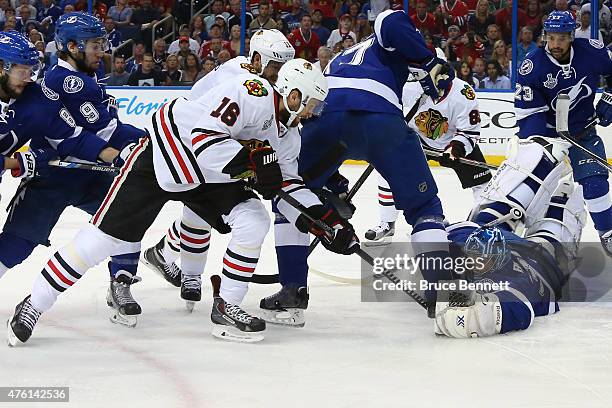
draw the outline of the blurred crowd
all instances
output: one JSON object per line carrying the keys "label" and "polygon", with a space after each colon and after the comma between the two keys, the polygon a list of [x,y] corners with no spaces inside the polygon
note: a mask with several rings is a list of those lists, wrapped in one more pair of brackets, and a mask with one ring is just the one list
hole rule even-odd
{"label": "blurred crowd", "polygon": [[[224,62],[238,55],[248,55],[250,36],[259,29],[277,29],[283,32],[296,50],[296,56],[315,62],[323,69],[336,53],[353,46],[372,34],[375,17],[386,9],[403,9],[403,1],[393,0],[249,0],[245,28],[247,36],[245,43],[241,43],[241,0],[186,1],[182,0],[93,0],[93,12],[103,21],[109,36],[108,54],[104,59],[104,71],[108,76],[107,85],[157,86],[161,85],[188,86]],[[430,48],[440,47],[456,68],[458,76],[480,89],[510,89],[513,74],[512,47],[512,0],[409,0],[410,15]],[[53,39],[54,25],[61,14],[73,11],[87,11],[87,0],[0,0],[0,29],[21,31],[27,35],[37,48],[46,69],[57,62]],[[552,10],[570,10],[579,24],[575,37],[590,38],[591,4],[586,0],[516,0],[518,4],[517,67],[527,54],[542,44],[542,23]],[[612,13],[606,0],[599,3],[599,39],[607,44],[611,41]]]}

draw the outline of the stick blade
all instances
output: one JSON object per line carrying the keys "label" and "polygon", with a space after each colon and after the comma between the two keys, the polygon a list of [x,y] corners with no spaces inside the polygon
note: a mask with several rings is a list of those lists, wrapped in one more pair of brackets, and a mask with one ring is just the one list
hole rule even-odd
{"label": "stick blade", "polygon": [[569,110],[571,101],[569,95],[565,94],[559,94],[557,97],[556,108],[556,132],[568,132],[569,128],[568,122]]}

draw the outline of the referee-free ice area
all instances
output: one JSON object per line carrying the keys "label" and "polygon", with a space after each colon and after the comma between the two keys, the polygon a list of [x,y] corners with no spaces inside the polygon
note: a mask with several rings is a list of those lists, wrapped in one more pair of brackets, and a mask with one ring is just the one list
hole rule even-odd
{"label": "referee-free ice area", "polygon": [[[105,298],[109,275],[104,263],[91,270],[40,319],[32,338],[24,347],[11,349],[4,346],[4,330],[0,347],[0,386],[69,386],[71,407],[189,408],[244,407],[334,407],[426,407],[583,408],[612,406],[612,308],[606,303],[562,305],[561,313],[537,319],[529,330],[496,337],[465,340],[434,337],[432,322],[415,303],[361,303],[360,287],[334,282],[315,272],[350,278],[360,277],[360,262],[356,256],[344,257],[331,254],[320,247],[310,259],[310,305],[306,313],[306,327],[297,329],[268,326],[265,341],[253,344],[226,343],[211,336],[210,312],[212,297],[208,276],[221,273],[221,260],[229,237],[214,233],[204,277],[203,299],[189,315],[177,290],[141,264],[139,273],[144,279],[131,289],[144,310],[135,329],[109,323]],[[5,321],[12,315],[14,306],[30,292],[33,281],[55,249],[67,243],[88,220],[88,216],[75,209],[67,209],[51,237],[52,248],[39,247],[29,259],[0,279],[0,317]],[[463,220],[472,205],[471,191],[462,191],[454,173],[448,169],[433,168],[447,216],[452,221]],[[358,209],[353,221],[360,236],[378,222],[376,177],[373,173],[353,201]],[[180,204],[172,203],[166,206],[145,237],[143,249],[156,243],[179,212]],[[273,233],[269,233],[256,273],[271,274],[277,272]],[[243,306],[250,312],[257,313],[260,298],[276,292],[278,285],[252,285]],[[4,209],[16,188],[16,182],[6,175],[0,187]],[[366,167],[345,165],[342,171],[353,183]],[[396,238],[405,239],[410,229],[402,218],[396,228]],[[0,403],[0,407],[46,406],[50,403]],[[590,221],[582,240],[594,241],[598,239]]]}

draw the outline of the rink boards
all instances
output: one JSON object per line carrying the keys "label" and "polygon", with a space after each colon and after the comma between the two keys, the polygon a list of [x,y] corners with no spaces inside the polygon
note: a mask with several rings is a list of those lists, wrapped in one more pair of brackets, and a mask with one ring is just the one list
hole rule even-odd
{"label": "rink boards", "polygon": [[[514,93],[510,91],[478,91],[482,124],[481,136],[479,142],[488,162],[499,163],[503,159],[508,141],[516,132],[517,128],[513,105]],[[109,91],[117,100],[119,108],[119,117],[123,122],[146,128],[152,131],[150,117],[157,110],[165,103],[182,96],[186,96],[188,92],[187,88],[169,87],[154,87],[150,88],[136,87],[108,87]],[[598,127],[598,133],[604,141],[608,155],[608,160],[612,159],[612,128],[606,128]],[[599,98],[601,93],[597,93],[596,102]]]}

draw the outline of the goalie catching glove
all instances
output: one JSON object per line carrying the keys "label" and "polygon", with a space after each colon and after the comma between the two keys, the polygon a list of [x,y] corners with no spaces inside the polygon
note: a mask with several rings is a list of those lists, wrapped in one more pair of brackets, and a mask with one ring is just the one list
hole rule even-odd
{"label": "goalie catching glove", "polygon": [[53,150],[49,149],[35,149],[22,152],[18,152],[14,154],[14,158],[18,160],[19,168],[11,170],[11,176],[18,178],[29,178],[34,176],[49,167],[48,162],[57,157],[57,153]]}
{"label": "goalie catching glove", "polygon": [[484,337],[499,334],[501,330],[502,318],[502,308],[499,299],[496,295],[491,293],[481,294],[475,293],[472,306],[454,306],[446,302],[437,302],[435,318],[436,326],[436,334],[443,334],[449,337],[458,338],[463,338]]}
{"label": "goalie catching glove", "polygon": [[323,246],[330,251],[335,253],[347,255],[354,253],[360,249],[359,242],[352,225],[342,218],[335,209],[327,208],[322,205],[316,205],[308,208],[308,215],[314,219],[319,220],[332,229],[330,230],[324,229],[318,226],[317,223],[309,219],[303,214],[299,216],[296,222],[296,227],[302,232],[307,233],[309,232],[320,238]]}

